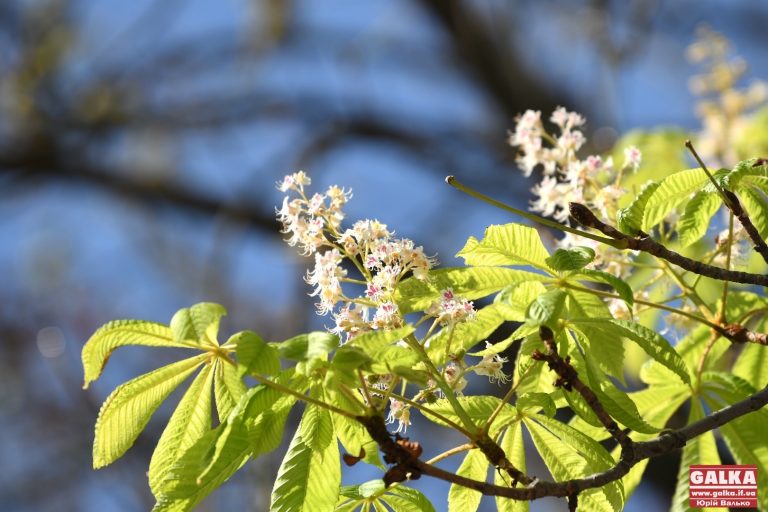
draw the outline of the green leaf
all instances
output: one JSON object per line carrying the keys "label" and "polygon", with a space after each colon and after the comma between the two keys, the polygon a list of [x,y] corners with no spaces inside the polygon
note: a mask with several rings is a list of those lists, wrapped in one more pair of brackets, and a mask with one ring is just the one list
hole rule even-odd
{"label": "green leaf", "polygon": [[733,373],[746,381],[756,389],[761,389],[768,386],[768,351],[765,346],[747,343],[733,366]]}
{"label": "green leaf", "polygon": [[395,342],[403,339],[414,332],[414,326],[407,325],[393,330],[377,330],[366,332],[354,337],[347,343],[348,345],[358,347],[366,351],[370,355],[381,349],[391,345]]}
{"label": "green leaf", "polygon": [[[768,446],[765,442],[765,428],[768,423],[768,410],[763,408],[720,426],[719,429],[727,445],[737,464],[752,464],[758,466],[758,474],[765,475],[768,471]],[[702,382],[707,393],[704,397],[707,404],[711,409],[715,410],[744,399],[756,392],[754,388],[741,378],[727,373],[715,372],[705,372],[702,376]],[[758,489],[758,502],[761,509],[768,508],[768,488],[761,485]]]}
{"label": "green leaf", "polygon": [[[476,511],[482,498],[482,494],[478,491],[462,486],[453,483],[450,487],[448,495],[448,512],[472,512]],[[467,454],[457,471],[456,474],[475,480],[485,482],[487,479],[489,463],[483,452],[478,449],[472,449]]]}
{"label": "green leaf", "polygon": [[632,203],[628,206],[617,211],[617,224],[619,229],[625,233],[634,236],[642,231],[643,223],[643,217],[646,204],[651,195],[659,188],[661,182],[651,181],[647,181],[642,187],[640,192]]}
{"label": "green leaf", "polygon": [[567,295],[563,290],[557,289],[552,289],[537,297],[529,306],[526,315],[526,323],[530,325],[539,326],[544,325],[556,330],[559,321],[563,318],[563,309]]}
{"label": "green leaf", "polygon": [[747,212],[750,219],[760,235],[764,240],[768,235],[768,204],[766,201],[765,195],[754,188],[750,187],[741,187],[738,191],[738,195],[740,200]]}
{"label": "green leaf", "polygon": [[631,308],[634,303],[634,298],[632,289],[625,281],[609,273],[601,271],[588,269],[584,269],[573,275],[576,279],[599,283],[607,284],[613,288],[624,302]]}
{"label": "green leaf", "polygon": [[87,389],[90,383],[99,377],[111,354],[118,347],[130,345],[165,347],[199,348],[196,344],[185,341],[176,341],[170,328],[159,323],[136,320],[116,320],[108,323],[98,329],[86,343],[82,350],[82,362],[85,376],[83,389]]}
{"label": "green leaf", "polygon": [[337,349],[332,360],[332,367],[335,369],[345,371],[355,370],[361,368],[369,368],[373,360],[365,351],[358,347],[348,344],[346,344]]}
{"label": "green leaf", "polygon": [[[537,450],[556,481],[562,481],[571,479],[582,478],[599,471],[592,460],[588,460],[573,447],[567,444],[536,421],[526,418],[524,421]],[[610,512],[621,510],[621,506],[616,507],[604,490],[604,488],[586,490],[579,494],[579,504],[581,509],[593,512]]]}
{"label": "green leaf", "polygon": [[695,168],[674,173],[662,180],[659,187],[653,192],[646,202],[643,214],[642,230],[647,232],[654,226],[660,222],[678,205],[687,200],[691,194],[697,192],[709,182],[709,178],[701,168]]}
{"label": "green leaf", "polygon": [[666,339],[653,330],[636,323],[624,320],[612,319],[602,319],[583,318],[579,319],[571,319],[570,322],[580,328],[587,328],[597,332],[602,332],[606,337],[614,339],[617,344],[622,337],[634,342],[642,348],[653,359],[673,372],[686,384],[690,384],[690,376],[688,368],[684,361],[672,347]]}
{"label": "green leaf", "polygon": [[214,369],[215,374],[214,387],[215,396],[219,420],[224,421],[230,414],[246,391],[246,387],[243,382],[238,370],[235,366],[225,361],[221,358],[217,358]]}
{"label": "green leaf", "polygon": [[108,465],[124,454],[147,424],[152,414],[174,389],[179,385],[203,362],[206,354],[197,356],[174,363],[140,376],[117,387],[109,396],[101,407],[96,424],[93,451],[93,465],[95,469]]}
{"label": "green leaf", "polygon": [[[522,433],[521,422],[514,422],[506,431],[501,439],[499,444],[509,460],[516,468],[525,473],[526,469],[525,448]],[[498,512],[528,512],[530,509],[529,501],[515,500],[499,497],[495,497]],[[501,486],[510,486],[511,482],[499,471],[494,471],[494,484]],[[518,483],[519,486],[523,485]]]}
{"label": "green leaf", "polygon": [[569,249],[557,249],[553,255],[546,259],[546,263],[555,271],[567,271],[580,270],[593,261],[595,257],[595,252],[592,248],[586,247],[573,247]]}
{"label": "green leaf", "polygon": [[420,280],[412,277],[404,280],[397,286],[394,298],[403,314],[427,310],[436,300],[440,299],[442,291],[449,288],[453,290],[454,294],[470,300],[484,297],[496,292],[508,286],[528,281],[539,281],[546,276],[530,272],[492,266],[476,266],[472,267],[449,268],[430,271],[428,280]]}
{"label": "green leaf", "polygon": [[515,404],[515,406],[521,413],[529,416],[541,411],[547,416],[550,417],[554,416],[556,409],[554,402],[549,394],[537,392],[531,392],[520,395]]}
{"label": "green leaf", "polygon": [[725,181],[725,187],[732,191],[737,189],[743,182],[750,184],[755,184],[760,183],[760,180],[754,180],[754,178],[763,178],[768,177],[768,164],[756,165],[758,158],[749,158],[738,163],[727,175]]}
{"label": "green leaf", "polygon": [[[370,436],[360,422],[335,413],[331,413],[336,434],[344,449],[350,454],[356,457],[363,456],[362,461],[385,469],[380,458],[378,445]],[[347,411],[355,412],[359,411],[359,406],[343,393],[326,387],[325,392],[328,401]]]}
{"label": "green leaf", "polygon": [[466,264],[472,266],[497,266],[520,265],[531,266],[550,273],[549,267],[546,261],[549,255],[540,238],[537,230],[531,227],[519,224],[507,224],[505,225],[491,225],[485,231],[483,239],[479,241],[474,237],[470,237],[464,247],[456,256],[464,258]]}
{"label": "green leaf", "polygon": [[722,200],[718,194],[704,191],[699,191],[694,196],[686,205],[685,209],[676,227],[681,247],[687,247],[698,241],[705,235],[712,218],[722,204]]}
{"label": "green leaf", "polygon": [[184,341],[196,342],[202,346],[208,346],[213,347],[218,346],[217,337],[220,320],[222,316],[226,315],[226,310],[223,306],[213,303],[198,303],[189,308],[184,308],[178,311],[172,318],[170,325],[175,340],[179,342]]}
{"label": "green leaf", "polygon": [[[311,450],[317,452],[322,452],[335,438],[334,426],[328,410],[317,405],[311,404],[307,404],[302,418],[303,426],[303,432],[302,436],[304,441]],[[321,396],[314,397],[322,400]],[[313,393],[314,396],[319,393]]]}
{"label": "green leaf", "polygon": [[373,358],[374,362],[371,366],[371,373],[384,374],[389,373],[392,368],[399,367],[412,368],[418,363],[420,359],[418,354],[412,349],[408,347],[396,346],[388,346],[375,351]]}
{"label": "green leaf", "polygon": [[275,375],[280,372],[281,368],[277,349],[263,341],[259,335],[251,331],[243,331],[231,336],[226,343],[235,345],[238,362],[245,373],[253,375],[263,375],[268,376]]}
{"label": "green leaf", "polygon": [[340,457],[337,442],[332,442],[320,450],[313,450],[308,442],[318,429],[333,432],[333,426],[329,415],[318,417],[318,423],[303,418],[283,460],[273,487],[270,512],[314,512],[333,511],[339,496],[341,481]]}
{"label": "green leaf", "polygon": [[159,485],[164,479],[169,469],[180,456],[206,433],[211,429],[212,391],[214,373],[212,365],[206,365],[194,380],[184,395],[164,430],[152,455],[148,473],[149,484],[153,494],[159,494]]}
{"label": "green leaf", "polygon": [[339,346],[339,340],[337,336],[327,332],[316,331],[296,336],[282,342],[274,344],[282,358],[297,361],[305,361],[317,358],[326,358],[328,354]]}
{"label": "green leaf", "polygon": [[[479,396],[461,396],[456,398],[476,425],[483,425],[502,401],[497,397],[477,395]],[[516,419],[517,415],[516,409],[509,404],[505,404],[493,423],[489,435],[493,436]],[[440,399],[431,404],[423,404],[423,408],[436,412],[458,424],[462,422],[447,399]],[[449,426],[431,414],[424,412],[424,416],[431,421],[442,426]]]}
{"label": "green leaf", "polygon": [[[577,415],[575,418],[581,418],[589,426],[597,428],[600,436],[595,438],[600,439],[607,437],[608,433],[604,428],[599,419],[584,398],[576,391],[572,391],[563,390],[563,395],[569,406]],[[589,431],[582,423],[575,423],[584,431]]]}
{"label": "green leaf", "polygon": [[[678,473],[676,486],[672,502],[671,512],[689,512],[703,510],[709,512],[723,511],[723,508],[695,508],[690,506],[689,491],[690,465],[720,465],[721,461],[717,449],[715,438],[711,430],[687,442],[683,449]],[[690,424],[703,418],[705,414],[699,401],[693,399],[688,422]]]}
{"label": "green leaf", "polygon": [[527,309],[531,302],[537,297],[547,291],[542,283],[534,281],[529,281],[506,287],[494,299],[494,304],[502,304],[508,306],[500,311],[506,321],[524,322]]}
{"label": "green leaf", "polygon": [[624,382],[624,356],[625,352],[622,338],[607,334],[603,331],[595,329],[593,325],[585,324],[578,324],[571,321],[569,325],[576,336],[586,357],[590,357],[602,371]]}
{"label": "green leaf", "polygon": [[426,497],[422,493],[415,489],[400,485],[392,488],[382,496],[382,500],[389,504],[392,509],[398,512],[435,512],[435,509]]}
{"label": "green leaf", "polygon": [[444,329],[438,334],[430,338],[427,349],[428,354],[432,361],[439,366],[445,362],[446,345],[450,344],[448,351],[455,353],[469,349],[478,342],[487,339],[505,320],[502,314],[506,306],[499,304],[491,304],[479,310],[476,315],[474,320],[455,325],[451,334],[451,329]]}
{"label": "green leaf", "polygon": [[[285,395],[261,385],[247,391],[224,423],[206,434],[186,451],[169,471],[161,486],[153,512],[184,512],[190,510],[199,502],[228,479],[250,458],[273,450],[278,447],[283,436],[286,418],[296,400],[293,396]],[[286,372],[277,380],[299,392],[304,389],[304,380],[290,383],[291,372]]]}

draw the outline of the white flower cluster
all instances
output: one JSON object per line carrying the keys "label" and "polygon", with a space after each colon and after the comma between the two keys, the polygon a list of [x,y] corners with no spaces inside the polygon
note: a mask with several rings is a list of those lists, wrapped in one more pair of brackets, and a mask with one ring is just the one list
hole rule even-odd
{"label": "white flower cluster", "polygon": [[474,319],[476,314],[473,303],[462,297],[455,296],[452,289],[448,288],[441,292],[441,298],[433,303],[427,311],[427,315],[435,317],[437,322],[442,326],[452,326],[459,323]]}
{"label": "white flower cluster", "polygon": [[559,106],[548,119],[556,128],[557,134],[550,134],[545,129],[539,111],[529,110],[519,117],[514,131],[510,134],[509,143],[520,150],[517,161],[525,176],[529,177],[537,166],[541,166],[543,178],[532,190],[537,197],[531,204],[531,210],[552,217],[561,222],[567,222],[569,214],[568,202],[586,203],[594,207],[607,217],[615,214],[617,200],[625,191],[619,186],[623,170],[637,170],[642,158],[639,150],[632,146],[625,149],[623,166],[617,170],[611,156],[606,159],[593,154],[582,160],[576,155],[587,140],[579,128],[585,124],[584,117]]}
{"label": "white flower cluster", "polygon": [[[315,266],[305,277],[306,282],[315,288],[310,295],[318,297],[317,310],[320,315],[333,314],[335,325],[333,332],[351,338],[363,332],[375,329],[393,329],[403,325],[402,315],[393,299],[396,286],[407,275],[413,275],[416,279],[425,280],[436,261],[408,239],[395,239],[385,224],[375,220],[360,220],[342,232],[341,223],[344,218],[343,207],[351,196],[351,192],[332,185],[324,194],[307,195],[305,188],[311,184],[310,178],[302,171],[287,176],[276,186],[283,192],[295,192],[299,197],[284,199],[282,207],[277,210],[277,216],[283,225],[283,232],[289,235],[287,243],[292,246],[299,246],[303,255],[315,255]],[[365,284],[365,291],[360,297],[346,297],[343,282]],[[348,278],[343,263],[346,259],[357,267],[362,275],[363,281]],[[373,315],[368,314],[373,309]]]}

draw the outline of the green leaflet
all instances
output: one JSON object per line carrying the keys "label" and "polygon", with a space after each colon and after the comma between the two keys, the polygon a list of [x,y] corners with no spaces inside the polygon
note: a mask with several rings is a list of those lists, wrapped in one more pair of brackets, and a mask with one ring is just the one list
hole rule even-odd
{"label": "green leaflet", "polygon": [[482,357],[490,355],[500,354],[516,341],[524,339],[527,336],[536,333],[539,327],[522,324],[507,338],[482,350],[469,353],[466,355]]}
{"label": "green leaflet", "polygon": [[[332,441],[335,442],[334,426],[328,410],[320,406],[307,403],[302,419],[303,425],[302,437],[307,446],[314,452],[322,452]],[[311,395],[319,395],[313,392]]]}
{"label": "green leaflet", "polygon": [[563,290],[557,289],[552,289],[535,298],[530,304],[526,312],[526,323],[533,326],[539,326],[544,325],[556,330],[558,326],[558,322],[563,318],[563,311],[567,294]]}
{"label": "green leaflet", "polygon": [[766,201],[765,195],[754,188],[746,186],[741,186],[738,191],[738,196],[743,206],[746,210],[750,219],[760,235],[764,240],[768,235],[768,204]]}
{"label": "green leaflet", "polygon": [[386,489],[383,480],[378,479],[369,481],[359,485],[343,486],[340,493],[341,495],[335,512],[346,511],[352,511],[361,507],[359,510],[369,510],[369,506],[380,507],[373,509],[388,512],[390,510],[382,507],[381,503],[387,503],[392,509],[398,512],[434,512],[434,508],[427,498],[418,490],[400,485]]}
{"label": "green leaflet", "polygon": [[387,493],[381,496],[381,499],[391,506],[393,510],[400,512],[435,512],[434,508],[427,498],[418,490],[400,485],[389,489]]}
{"label": "green leaflet", "polygon": [[[529,432],[537,450],[556,481],[562,481],[572,479],[581,478],[600,471],[601,464],[599,459],[587,458],[575,448],[568,444],[568,440],[560,438],[533,419],[525,418],[524,422]],[[612,491],[605,492],[609,486],[597,489],[590,489],[579,494],[579,509],[591,512],[613,512],[621,509],[624,500],[617,500],[617,493]],[[620,484],[614,481],[614,491]]]}
{"label": "green leaflet", "polygon": [[[188,449],[169,470],[160,487],[153,512],[187,512],[228,479],[250,458],[273,450],[278,447],[283,436],[286,419],[296,399],[289,395],[283,395],[262,385],[248,390],[226,421],[213,430],[208,432]],[[282,384],[289,385],[298,391],[303,390],[303,380],[290,384],[290,374],[281,375]]]}
{"label": "green leaflet", "polygon": [[[520,422],[515,422],[508,427],[499,443],[507,458],[514,466],[524,473],[526,470],[525,449],[522,434],[522,427]],[[495,499],[498,512],[527,512],[531,509],[529,501],[519,501],[500,497],[496,497]],[[509,486],[511,483],[504,474],[498,471],[494,471],[494,484],[501,486]]]}
{"label": "green leaflet", "polygon": [[691,194],[698,191],[709,182],[707,175],[700,167],[677,172],[668,176],[661,181],[659,185],[648,198],[643,209],[643,221],[641,227],[643,231],[648,232],[654,226],[663,220],[678,205],[687,200]]}
{"label": "green leaflet", "polygon": [[644,209],[647,202],[650,197],[660,185],[660,182],[654,181],[647,181],[643,186],[636,198],[629,206],[619,209],[617,213],[617,227],[624,233],[634,236],[642,230]]}
{"label": "green leaflet", "polygon": [[330,415],[321,415],[311,421],[305,413],[281,464],[273,489],[270,512],[314,512],[333,511],[339,498],[341,479],[340,456],[338,446],[335,440],[322,449],[314,451],[308,443],[311,437],[319,430],[333,432],[333,426]]}
{"label": "green leaflet", "polygon": [[608,339],[612,339],[619,343],[620,338],[625,338],[636,343],[652,358],[673,372],[686,384],[690,384],[690,377],[688,368],[684,361],[671,346],[668,341],[655,331],[639,324],[624,320],[609,319],[574,318],[569,321],[580,328],[601,333]]}
{"label": "green leaflet", "polygon": [[576,280],[584,280],[592,282],[607,284],[613,288],[624,302],[631,308],[634,303],[634,298],[632,289],[625,281],[611,274],[601,271],[588,269],[584,269],[573,275]]}
{"label": "green leaflet", "polygon": [[211,429],[212,391],[214,373],[212,365],[206,365],[194,380],[182,398],[164,430],[152,455],[148,473],[149,485],[154,495],[159,493],[159,484],[163,481],[170,466],[193,444]]}
{"label": "green leaflet", "polygon": [[204,361],[205,355],[199,355],[160,368],[131,380],[119,386],[111,393],[102,406],[96,423],[93,450],[93,465],[94,469],[106,466],[121,456],[133,443],[145,426],[154,412],[170,393],[194,371]]}
{"label": "green leaflet", "polygon": [[579,343],[585,353],[585,357],[589,357],[598,365],[601,370],[623,382],[624,380],[624,356],[625,352],[622,338],[597,329],[591,324],[580,324],[569,320],[569,326],[576,335]]}
{"label": "green leaflet", "polygon": [[568,299],[568,311],[570,316],[575,317],[606,318],[611,318],[612,316],[608,307],[602,299],[593,293],[579,290],[567,289]]}
{"label": "green leaflet", "polygon": [[226,310],[223,306],[213,303],[199,303],[190,307],[179,310],[172,318],[170,325],[174,339],[179,342],[188,341],[203,346],[214,347],[218,345],[217,336],[221,317],[226,315]]}
{"label": "green leaflet", "polygon": [[215,375],[214,388],[216,404],[218,413],[219,421],[224,421],[235,407],[245,392],[246,388],[239,373],[239,369],[230,363],[218,358],[215,363],[214,370]]}
{"label": "green leaflet", "polygon": [[[722,511],[722,508],[694,508],[689,506],[689,477],[691,465],[717,465],[722,464],[717,449],[715,438],[711,430],[687,442],[683,450],[670,512],[689,512],[703,510],[707,512],[713,512]],[[687,424],[692,423],[703,418],[705,415],[699,400],[692,400],[691,409]]]}
{"label": "green leaflet", "polygon": [[[336,434],[344,449],[350,454],[356,457],[362,456],[362,461],[380,468],[385,469],[380,457],[378,445],[370,436],[362,424],[357,421],[335,413],[331,413]],[[350,412],[359,410],[359,406],[352,402],[349,397],[340,392],[326,387],[325,394],[328,402],[336,405]]]}
{"label": "green leaflet", "polygon": [[515,406],[520,413],[530,416],[539,412],[539,411],[543,411],[544,415],[548,417],[553,417],[556,411],[555,403],[549,394],[537,392],[533,392],[529,393],[521,394],[515,403]]}
{"label": "green leaflet", "polygon": [[527,281],[512,286],[508,286],[498,294],[494,299],[494,304],[504,304],[507,308],[500,310],[506,321],[512,321],[521,322],[525,321],[525,313],[530,303],[538,296],[546,292],[546,288],[541,282],[535,281]]}
{"label": "green leaflet", "polygon": [[450,342],[450,351],[454,353],[464,350],[468,350],[478,342],[487,339],[505,320],[501,312],[507,307],[502,304],[491,304],[479,310],[474,320],[458,324],[452,329],[445,329],[429,339],[427,350],[429,356],[435,364],[440,365],[444,363],[446,347]]}
{"label": "green leaflet", "polygon": [[230,337],[226,344],[236,345],[237,362],[241,365],[243,373],[254,375],[260,375],[271,376],[280,372],[281,368],[277,349],[273,346],[266,344],[259,335],[251,331],[242,331]]}
{"label": "green leaflet", "polygon": [[765,346],[747,343],[733,366],[733,374],[745,380],[756,389],[761,389],[768,385],[768,351]]}
{"label": "green leaflet", "polygon": [[[768,423],[768,410],[763,408],[720,426],[719,429],[727,445],[737,464],[753,464],[758,466],[758,474],[765,475],[768,471],[768,446],[765,442],[765,428]],[[742,379],[729,373],[713,372],[705,372],[702,376],[702,382],[706,393],[704,397],[705,401],[709,407],[715,410],[744,399],[756,392],[754,388]],[[768,489],[764,486],[758,486],[758,501],[760,508],[768,508]]]}
{"label": "green leaflet", "polygon": [[725,186],[730,190],[735,190],[741,185],[742,181],[753,184],[759,183],[761,181],[753,178],[763,178],[768,177],[768,165],[764,164],[763,165],[755,166],[757,162],[758,158],[749,158],[738,163],[727,175],[725,179]]}
{"label": "green leaflet", "polygon": [[595,252],[592,248],[586,247],[573,247],[569,249],[557,249],[554,254],[545,260],[548,265],[555,271],[572,271],[581,269],[594,260],[595,256]]}
{"label": "green leaflet", "polygon": [[505,225],[491,225],[485,230],[483,239],[479,241],[474,237],[470,237],[464,247],[456,256],[464,258],[466,264],[473,266],[496,266],[519,265],[530,266],[550,273],[546,260],[549,254],[542,242],[535,228],[519,224],[507,224]]}
{"label": "green leaflet", "polygon": [[[489,396],[481,396],[459,396],[457,399],[472,420],[475,425],[483,425],[501,402],[500,398]],[[517,415],[516,408],[506,403],[490,428],[489,434],[493,436],[510,423],[514,421]],[[424,408],[440,414],[456,423],[461,424],[461,420],[454,411],[453,407],[447,399],[441,399],[431,404],[423,404]],[[425,412],[422,416],[437,424],[443,426],[447,426],[444,422],[430,414]]]}
{"label": "green leaflet", "polygon": [[170,328],[159,323],[136,320],[118,320],[107,323],[96,331],[86,343],[82,350],[82,362],[85,376],[83,389],[87,389],[90,383],[99,377],[111,354],[118,347],[130,345],[136,345],[166,347],[199,348],[196,344],[185,341],[176,341]]}
{"label": "green leaflet", "polygon": [[377,330],[363,333],[351,339],[347,344],[353,346],[363,349],[366,353],[370,355],[381,349],[391,345],[395,342],[403,339],[415,331],[413,326],[408,325],[394,330]]}
{"label": "green leaflet", "polygon": [[705,235],[712,218],[722,204],[722,198],[716,193],[702,191],[698,191],[694,196],[686,205],[684,212],[681,216],[676,226],[680,245],[683,247],[687,247],[698,241]]}
{"label": "green leaflet", "polygon": [[448,288],[452,289],[454,294],[472,300],[490,295],[508,286],[528,281],[537,281],[546,277],[540,274],[519,270],[489,266],[474,266],[470,267],[449,268],[430,271],[428,280],[420,280],[412,277],[404,280],[397,287],[394,298],[403,314],[408,313],[427,310],[434,302],[440,298],[442,291]]}
{"label": "green leaflet", "polygon": [[[448,495],[448,512],[475,512],[479,506],[482,496],[481,492],[456,484],[451,484]],[[467,454],[457,471],[456,474],[475,480],[484,482],[487,480],[489,463],[484,454],[478,449],[472,449]]]}
{"label": "green leaflet", "polygon": [[320,358],[325,359],[329,353],[339,346],[339,340],[337,336],[327,332],[319,331],[315,331],[309,333],[296,336],[284,341],[272,344],[277,348],[281,358],[297,361],[307,361],[316,358]]}

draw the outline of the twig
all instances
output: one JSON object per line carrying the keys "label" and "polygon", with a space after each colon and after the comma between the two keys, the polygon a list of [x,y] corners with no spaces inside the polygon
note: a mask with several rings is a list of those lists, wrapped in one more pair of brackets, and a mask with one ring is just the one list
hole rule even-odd
{"label": "twig", "polygon": [[583,226],[596,229],[608,236],[625,243],[622,248],[646,252],[670,262],[686,270],[718,280],[724,280],[746,284],[753,284],[768,287],[768,276],[739,271],[728,270],[713,266],[685,257],[680,254],[670,250],[649,237],[643,238],[634,238],[599,220],[589,208],[579,203],[569,203],[571,217]]}
{"label": "twig", "polygon": [[547,362],[550,369],[554,371],[558,376],[555,386],[562,387],[567,391],[574,389],[580,394],[612,437],[619,443],[623,451],[631,451],[633,442],[606,411],[593,391],[580,379],[576,370],[570,363],[570,356],[564,359],[558,354],[557,347],[552,330],[542,325],[539,329],[539,335],[547,350],[546,354],[536,350],[531,356],[534,360]]}

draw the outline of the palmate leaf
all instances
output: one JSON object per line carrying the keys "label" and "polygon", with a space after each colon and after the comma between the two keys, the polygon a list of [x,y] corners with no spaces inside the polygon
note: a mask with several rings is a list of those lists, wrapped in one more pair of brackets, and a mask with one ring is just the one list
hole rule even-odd
{"label": "palmate leaf", "polygon": [[108,465],[121,456],[133,443],[148,422],[151,416],[168,395],[179,385],[204,361],[205,355],[200,355],[165,366],[120,385],[111,393],[102,406],[96,423],[93,450],[93,465],[95,469]]}
{"label": "palmate leaf", "polygon": [[441,269],[430,272],[428,282],[411,277],[401,282],[398,286],[395,293],[395,300],[403,313],[427,310],[440,296],[443,289],[451,288],[455,294],[470,300],[484,297],[503,289],[508,286],[529,281],[538,281],[546,277],[541,274],[492,266],[465,267]]}
{"label": "palmate leaf", "polygon": [[311,437],[320,431],[333,433],[333,426],[330,415],[318,415],[310,419],[305,414],[283,460],[273,487],[270,512],[314,512],[333,511],[339,497],[341,481],[341,472],[338,445],[335,440],[320,450],[313,450],[309,443]]}
{"label": "palmate leaf", "polygon": [[279,373],[281,368],[277,349],[263,341],[259,335],[250,331],[242,331],[230,337],[226,344],[235,344],[238,362],[241,366],[244,373],[270,376]]}
{"label": "palmate leaf", "polygon": [[[737,464],[752,464],[758,466],[758,474],[766,474],[768,470],[768,446],[765,442],[765,428],[768,423],[768,410],[763,408],[720,426],[719,429],[727,445]],[[705,372],[702,376],[703,387],[706,392],[704,398],[706,403],[711,409],[715,410],[744,399],[757,392],[752,386],[742,379],[732,374],[721,372]],[[764,486],[758,486],[758,501],[761,509],[768,508],[768,489]]]}
{"label": "palmate leaf", "polygon": [[[362,484],[341,487],[341,495],[335,512],[359,510],[372,510],[368,507],[374,506],[374,510],[380,510],[387,512],[391,509],[400,512],[435,512],[434,508],[427,498],[418,490],[401,485],[386,488],[382,479],[368,481]],[[384,508],[381,503],[389,505],[390,509]]]}
{"label": "palmate leaf", "polygon": [[700,167],[677,172],[668,176],[661,181],[659,185],[648,198],[643,209],[643,221],[640,229],[647,232],[654,226],[660,222],[674,209],[680,204],[688,199],[691,194],[700,190],[709,182],[707,175]]}
{"label": "palmate leaf", "polygon": [[211,429],[212,391],[214,373],[212,365],[206,365],[194,380],[182,398],[162,434],[152,455],[148,473],[149,484],[153,493],[157,494],[159,490],[159,485],[163,480],[170,466],[193,444]]}
{"label": "palmate leaf", "polygon": [[676,226],[680,244],[683,247],[687,247],[701,239],[705,235],[712,218],[722,204],[722,198],[716,193],[704,191],[699,191],[694,196],[686,205],[685,209]]}
{"label": "palmate leaf", "polygon": [[581,330],[601,334],[608,339],[613,339],[615,343],[619,343],[622,338],[635,342],[653,359],[673,372],[686,384],[690,384],[690,377],[688,368],[685,362],[671,346],[667,340],[655,331],[636,323],[624,320],[612,319],[572,318],[570,322]]}
{"label": "palmate leaf", "polygon": [[[683,450],[670,512],[689,512],[702,510],[708,512],[722,511],[722,508],[694,508],[690,506],[689,495],[689,478],[691,465],[720,465],[721,461],[717,449],[715,438],[711,430],[687,442]],[[692,423],[703,418],[705,415],[699,400],[692,400],[691,409],[688,420],[688,424]]]}
{"label": "palmate leaf", "polygon": [[470,237],[464,247],[456,256],[464,258],[466,264],[472,266],[500,266],[517,265],[530,266],[551,274],[549,267],[546,261],[550,255],[544,246],[536,229],[520,224],[507,224],[505,225],[492,225],[486,228],[483,239],[479,241],[474,237]]}
{"label": "palmate leaf", "polygon": [[[451,484],[448,495],[448,512],[475,512],[479,506],[482,496],[480,492],[461,485]],[[467,454],[458,469],[456,474],[475,480],[483,482],[487,481],[489,463],[482,451],[478,449],[472,449]]]}
{"label": "palmate leaf", "polygon": [[135,345],[162,347],[200,348],[195,344],[188,341],[176,341],[171,330],[168,326],[159,323],[137,320],[118,320],[107,323],[96,331],[86,343],[82,350],[82,362],[85,376],[83,389],[87,389],[90,383],[99,377],[111,354],[115,349],[122,346]]}
{"label": "palmate leaf", "polygon": [[[261,385],[248,390],[227,419],[215,429],[208,432],[188,449],[169,469],[156,494],[157,502],[152,512],[187,512],[236,472],[248,459],[273,450],[278,447],[283,436],[286,418],[296,400],[293,396],[285,395]],[[280,383],[300,392],[306,389],[304,379],[291,379],[292,372],[286,372],[277,378]]]}
{"label": "palmate leaf", "polygon": [[[521,422],[515,422],[508,427],[505,432],[499,443],[500,446],[505,453],[509,461],[518,469],[524,473],[526,472],[525,448],[522,433],[522,427]],[[495,499],[498,512],[528,512],[530,509],[529,501],[514,500],[500,497],[496,497]],[[511,486],[507,477],[498,471],[494,471],[494,484],[501,486]]]}
{"label": "palmate leaf", "polygon": [[178,311],[171,319],[170,325],[175,341],[187,341],[198,344],[201,346],[216,347],[218,345],[217,338],[220,320],[222,316],[226,315],[226,310],[223,306],[213,303],[199,303],[188,308],[184,308]]}

